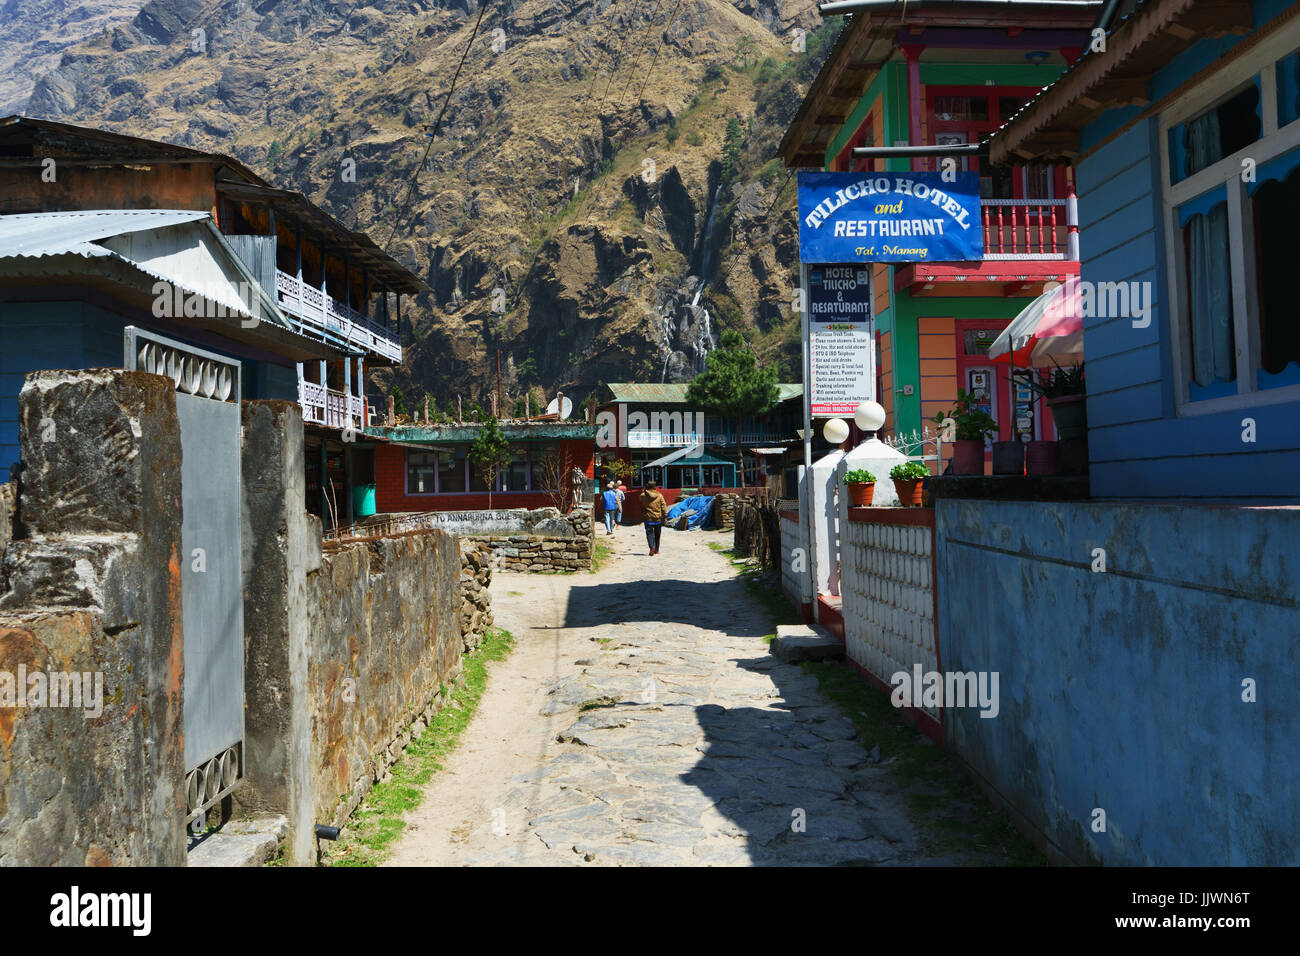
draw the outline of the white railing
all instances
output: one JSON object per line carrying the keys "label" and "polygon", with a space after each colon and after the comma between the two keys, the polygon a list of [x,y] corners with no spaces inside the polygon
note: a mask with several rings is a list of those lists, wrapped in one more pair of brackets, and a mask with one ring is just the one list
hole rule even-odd
{"label": "white railing", "polygon": [[332,428],[344,429],[350,427],[358,431],[365,426],[364,398],[338,391],[307,381],[299,381],[299,400],[304,422]]}
{"label": "white railing", "polygon": [[397,362],[402,361],[402,348],[400,342],[392,338],[391,333],[356,310],[326,295],[316,288],[282,271],[277,270],[277,301],[281,309],[298,320],[301,327],[326,339],[341,340],[348,345],[362,348]]}

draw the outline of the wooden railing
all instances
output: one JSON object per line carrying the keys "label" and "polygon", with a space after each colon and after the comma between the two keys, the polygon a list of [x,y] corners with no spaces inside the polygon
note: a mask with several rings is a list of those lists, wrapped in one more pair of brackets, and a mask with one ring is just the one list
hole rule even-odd
{"label": "wooden railing", "polygon": [[397,362],[402,361],[402,346],[384,326],[373,322],[361,313],[327,295],[320,290],[284,272],[276,270],[277,301],[282,310],[296,319],[303,330],[329,341],[340,341],[346,345],[365,349]]}
{"label": "wooden railing", "polygon": [[340,429],[351,428],[355,430],[363,429],[366,424],[364,398],[341,392],[307,381],[299,381],[299,400],[304,422]]}
{"label": "wooden railing", "polygon": [[986,261],[1009,260],[1077,260],[1077,215],[1074,202],[1068,199],[1045,199],[1025,200],[981,199],[984,243],[984,257]]}

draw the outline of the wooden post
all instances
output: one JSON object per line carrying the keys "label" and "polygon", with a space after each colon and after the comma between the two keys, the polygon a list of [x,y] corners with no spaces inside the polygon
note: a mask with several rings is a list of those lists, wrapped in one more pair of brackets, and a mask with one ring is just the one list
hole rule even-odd
{"label": "wooden post", "polygon": [[427,392],[424,398],[424,423],[426,426],[430,423],[429,400]]}
{"label": "wooden post", "polygon": [[464,423],[463,412],[462,399],[459,394],[457,397],[457,424],[459,425]]}
{"label": "wooden post", "polygon": [[394,427],[396,423],[395,420],[395,406],[394,397],[390,394],[387,399],[387,417],[386,424],[390,427]]}
{"label": "wooden post", "polygon": [[525,398],[525,419],[527,420],[531,418],[531,408],[530,393],[526,391]]}

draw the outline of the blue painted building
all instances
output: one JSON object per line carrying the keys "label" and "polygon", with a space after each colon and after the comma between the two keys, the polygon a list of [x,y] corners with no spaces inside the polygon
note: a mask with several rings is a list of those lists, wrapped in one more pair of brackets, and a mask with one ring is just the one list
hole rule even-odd
{"label": "blue painted building", "polygon": [[1268,502],[1300,500],[1300,321],[1291,296],[1300,203],[1300,2],[1285,0],[1200,4],[1182,0],[1125,0],[1113,6],[1089,50],[991,139],[993,162],[1072,162],[1080,208],[1082,278],[1093,298],[1084,315],[1091,486],[1094,497],[1212,499]]}

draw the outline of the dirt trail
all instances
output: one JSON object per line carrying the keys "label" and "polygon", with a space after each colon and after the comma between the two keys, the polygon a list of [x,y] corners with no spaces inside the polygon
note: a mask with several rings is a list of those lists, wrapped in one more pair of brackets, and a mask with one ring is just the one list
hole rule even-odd
{"label": "dirt trail", "polygon": [[709,540],[729,544],[730,533],[665,531],[661,554],[649,558],[641,528],[622,528],[610,539],[614,553],[599,573],[566,575],[495,573],[492,588],[497,624],[513,633],[518,643],[508,659],[492,667],[487,691],[457,750],[430,782],[388,865],[497,865],[515,863],[568,865],[865,863],[916,862],[918,840],[899,795],[857,740],[853,725],[821,695],[812,676],[772,658],[762,637],[774,630],[763,609],[752,600],[725,557],[707,548]]}

